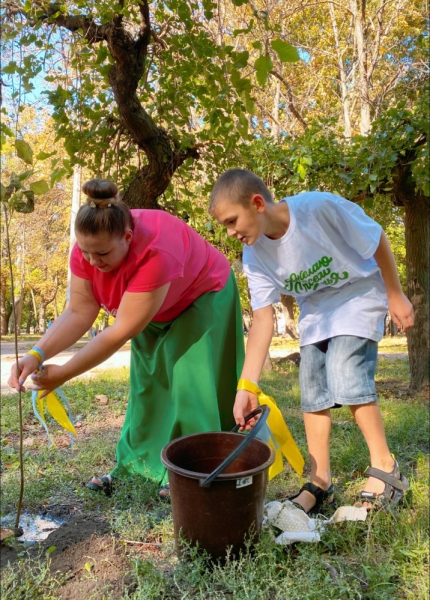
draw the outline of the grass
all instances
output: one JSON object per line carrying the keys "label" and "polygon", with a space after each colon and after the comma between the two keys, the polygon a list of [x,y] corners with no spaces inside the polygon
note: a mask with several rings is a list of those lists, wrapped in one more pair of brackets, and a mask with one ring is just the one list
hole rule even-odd
{"label": "grass", "polygon": [[[115,448],[127,403],[128,370],[124,368],[101,373],[98,378],[64,385],[64,390],[81,424],[76,451],[63,447],[48,449],[44,435],[34,426],[29,397],[24,395],[26,435],[35,439],[34,445],[26,447],[25,464],[26,481],[24,510],[37,512],[44,504],[70,503],[82,511],[106,516],[119,539],[159,544],[157,552],[143,553],[130,546],[129,557],[133,586],[123,598],[149,600],[167,599],[305,600],[328,599],[380,600],[405,599],[423,600],[428,598],[428,497],[429,463],[428,458],[429,424],[428,401],[424,395],[410,396],[407,391],[408,366],[405,358],[386,357],[379,360],[377,379],[380,402],[390,447],[411,483],[412,497],[396,515],[374,512],[365,522],[343,523],[329,529],[318,544],[299,544],[287,549],[274,545],[269,532],[265,532],[256,548],[243,553],[238,560],[228,559],[224,565],[211,565],[202,554],[191,548],[187,550],[189,560],[178,560],[174,550],[173,526],[170,508],[157,500],[157,486],[153,481],[138,479],[123,483],[111,499],[88,492],[84,485],[94,473],[104,473],[113,467]],[[367,448],[347,408],[334,411],[331,447],[333,473],[338,504],[351,504],[364,482],[362,474],[368,464]],[[54,599],[61,584],[48,570],[49,557],[41,557],[32,564],[25,560],[2,569],[1,598],[39,598],[43,600]],[[307,454],[300,402],[297,367],[284,362],[265,374],[261,382],[264,390],[276,399],[306,460]],[[17,450],[18,445],[16,395],[5,395],[2,400],[2,512],[14,512],[19,489]],[[278,499],[298,490],[299,480],[287,464],[284,473],[268,484],[267,501]],[[404,353],[406,349],[403,338],[383,340],[379,350],[384,353]],[[278,338],[273,343],[292,353],[297,347]],[[107,394],[110,403],[101,406],[95,398],[97,394]]]}

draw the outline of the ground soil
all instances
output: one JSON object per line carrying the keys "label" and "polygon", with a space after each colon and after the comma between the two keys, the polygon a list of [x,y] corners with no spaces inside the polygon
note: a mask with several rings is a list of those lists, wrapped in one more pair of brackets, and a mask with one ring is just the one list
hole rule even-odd
{"label": "ground soil", "polygon": [[[49,549],[55,548],[51,553],[50,571],[53,576],[57,575],[63,583],[56,591],[57,596],[62,600],[102,600],[107,597],[120,598],[131,585],[130,564],[126,555],[127,547],[110,533],[110,526],[101,516],[85,514],[73,517],[50,534],[44,541],[30,547],[26,552],[29,560],[45,556]],[[0,555],[2,568],[7,562],[14,562],[19,558],[18,554],[22,550],[19,544],[13,548],[7,545],[0,546]]]}

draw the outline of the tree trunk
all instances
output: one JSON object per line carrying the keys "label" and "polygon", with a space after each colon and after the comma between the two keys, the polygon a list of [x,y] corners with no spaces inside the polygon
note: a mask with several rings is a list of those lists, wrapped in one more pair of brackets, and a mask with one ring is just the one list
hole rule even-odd
{"label": "tree trunk", "polygon": [[46,306],[42,303],[39,310],[38,327],[38,333],[43,334],[45,333],[46,329]]}
{"label": "tree trunk", "polygon": [[272,370],[273,368],[272,362],[270,357],[270,353],[268,351],[263,367],[263,371],[268,370]]}
{"label": "tree trunk", "polygon": [[111,20],[101,24],[95,19],[81,15],[59,14],[57,3],[48,4],[45,8],[47,13],[43,18],[73,32],[79,29],[89,45],[105,41],[112,59],[112,63],[108,72],[108,77],[118,110],[118,114],[122,127],[127,130],[137,150],[143,151],[146,155],[147,162],[134,176],[124,194],[123,199],[130,208],[159,208],[157,198],[166,190],[176,170],[189,158],[199,159],[200,155],[197,146],[183,147],[173,141],[168,133],[154,121],[150,113],[145,110],[139,99],[137,92],[143,78],[152,63],[150,45],[154,32],[151,31],[150,8],[147,0],[142,0],[139,4],[141,24],[134,38],[124,25],[122,15],[116,14]]}
{"label": "tree trunk", "polygon": [[368,88],[367,57],[366,22],[366,0],[350,0],[350,9],[353,15],[354,23],[354,40],[357,53],[358,68],[359,74],[359,90],[361,110],[360,129],[362,135],[367,135],[370,129],[370,106]]}
{"label": "tree trunk", "polygon": [[328,6],[330,14],[336,50],[340,80],[342,107],[343,111],[344,129],[344,134],[345,138],[350,139],[352,134],[350,116],[349,95],[348,97],[347,77],[346,70],[343,59],[339,39],[339,35],[333,6],[331,2],[329,2]]}
{"label": "tree trunk", "polygon": [[428,280],[429,268],[429,258],[428,254],[429,242],[429,225],[430,219],[429,200],[421,194],[421,198],[416,195],[415,202],[405,203],[405,224],[406,256],[408,295],[414,307],[415,315],[415,325],[407,333],[411,379],[410,386],[412,391],[418,391],[428,386],[430,365],[429,354],[429,284]]}
{"label": "tree trunk", "polygon": [[28,306],[27,311],[28,309],[28,315],[26,327],[26,333],[29,334],[30,334],[31,329],[31,325],[34,318],[34,316],[32,312],[32,299],[31,296],[28,302]]}
{"label": "tree trunk", "polygon": [[0,291],[0,327],[2,336],[7,335],[8,331],[8,325],[9,317],[7,313],[6,289],[7,281],[7,277],[2,276],[1,286]]}
{"label": "tree trunk", "polygon": [[249,330],[252,324],[252,315],[245,309],[243,312],[243,319],[244,325],[246,328],[246,333],[250,331]]}
{"label": "tree trunk", "polygon": [[282,304],[285,323],[285,329],[284,336],[288,339],[299,339],[299,335],[297,329],[294,318],[294,310],[293,312],[294,298],[288,295],[280,294],[280,300]]}
{"label": "tree trunk", "polygon": [[[74,169],[72,197],[72,203],[70,217],[69,244],[69,259],[76,240],[75,233],[75,226],[76,216],[80,206],[82,174],[82,167],[79,165],[75,165]],[[70,300],[70,287],[71,277],[70,260],[68,266],[68,273],[65,305],[67,306]],[[59,315],[55,314],[56,318]]]}
{"label": "tree trunk", "polygon": [[398,331],[397,327],[391,317],[390,313],[387,313],[385,321],[384,334],[386,336],[388,336],[393,337],[397,335]]}
{"label": "tree trunk", "polygon": [[278,142],[279,136],[279,106],[280,102],[281,82],[278,80],[276,80],[275,85],[275,92],[273,102],[272,112],[273,120],[271,126],[271,135],[275,142]]}
{"label": "tree trunk", "polygon": [[278,321],[276,308],[273,305],[273,336],[279,336],[279,326]]}
{"label": "tree trunk", "polygon": [[20,334],[21,328],[22,315],[23,307],[25,297],[24,280],[24,276],[21,281],[21,286],[20,295],[16,303],[15,312],[16,310],[16,330],[18,335]]}
{"label": "tree trunk", "polygon": [[394,199],[397,204],[403,204],[405,211],[405,232],[407,293],[413,305],[415,313],[415,324],[407,333],[410,370],[410,388],[412,392],[420,391],[429,385],[430,358],[429,353],[429,250],[430,234],[429,230],[430,216],[430,198],[426,197],[421,191],[416,192],[410,169],[410,162],[406,156],[403,163],[398,166],[394,173]]}
{"label": "tree trunk", "polygon": [[32,288],[30,288],[31,298],[33,307],[34,319],[35,325],[34,329],[35,329],[34,333],[40,333],[38,329],[37,322],[37,317],[38,313],[37,308],[35,296],[34,292]]}

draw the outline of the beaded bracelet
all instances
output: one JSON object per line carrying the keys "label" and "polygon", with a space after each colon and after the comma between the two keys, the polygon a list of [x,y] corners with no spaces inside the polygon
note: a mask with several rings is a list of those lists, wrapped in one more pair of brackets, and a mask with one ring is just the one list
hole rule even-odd
{"label": "beaded bracelet", "polygon": [[42,364],[45,360],[45,355],[43,350],[42,349],[35,346],[27,352],[29,354],[34,356],[38,359],[40,364]]}

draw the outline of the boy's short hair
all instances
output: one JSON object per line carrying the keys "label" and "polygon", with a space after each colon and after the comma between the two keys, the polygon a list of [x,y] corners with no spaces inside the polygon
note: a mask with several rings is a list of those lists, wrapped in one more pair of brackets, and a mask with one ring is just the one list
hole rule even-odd
{"label": "boy's short hair", "polygon": [[250,171],[243,169],[229,169],[218,178],[212,190],[210,199],[209,212],[215,209],[218,202],[221,198],[232,203],[238,203],[245,207],[249,207],[252,196],[258,194],[262,196],[266,202],[273,203],[273,198],[271,193],[262,180],[256,175]]}

